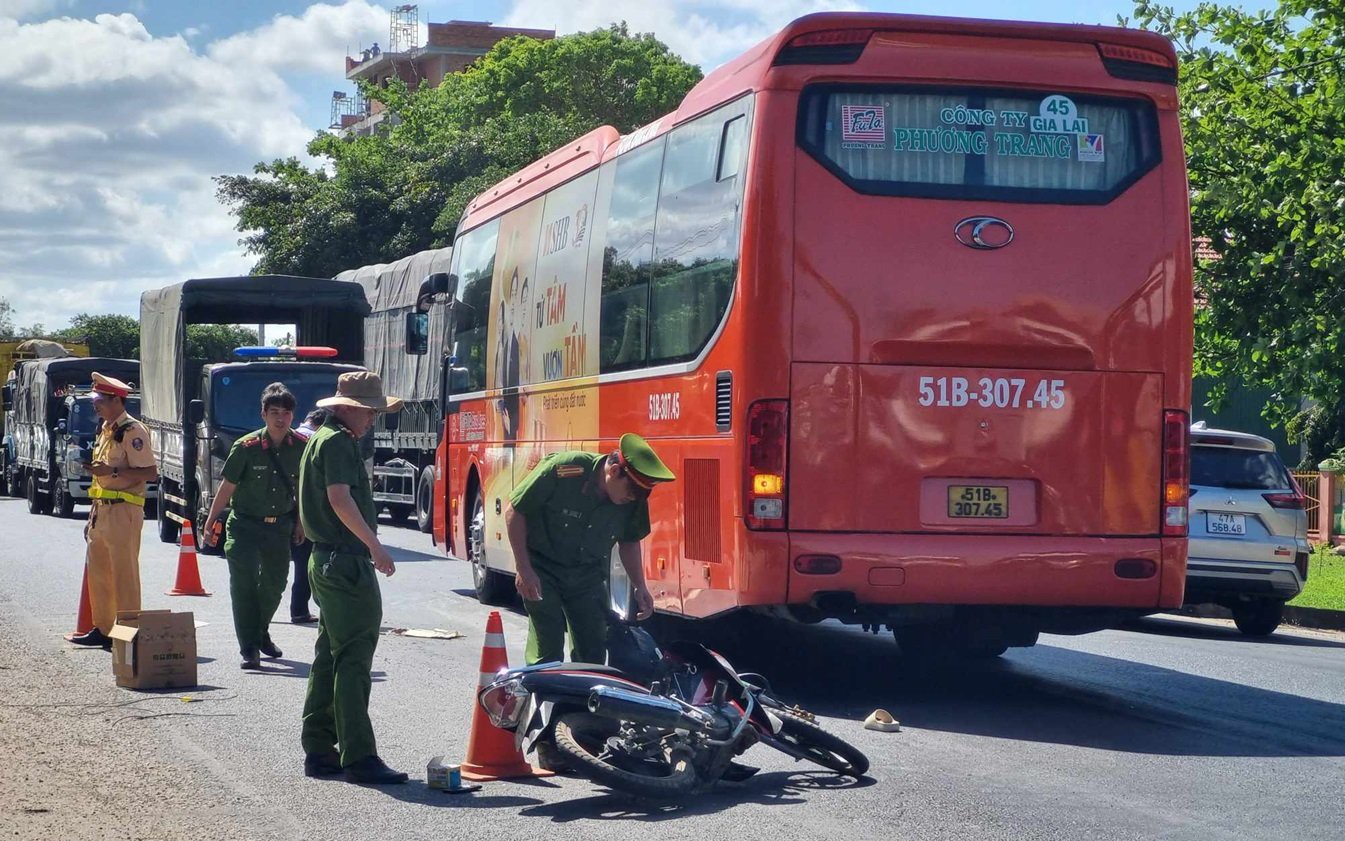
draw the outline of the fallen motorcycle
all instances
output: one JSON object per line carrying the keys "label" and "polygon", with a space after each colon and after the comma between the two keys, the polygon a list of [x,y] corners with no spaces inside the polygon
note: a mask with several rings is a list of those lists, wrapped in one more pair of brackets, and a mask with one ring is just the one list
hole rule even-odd
{"label": "fallen motorcycle", "polygon": [[643,629],[628,625],[623,632],[635,640],[646,661],[626,669],[583,663],[550,663],[500,672],[496,679],[479,692],[479,701],[495,725],[515,733],[516,743],[525,754],[552,744],[571,769],[590,780],[639,796],[674,799],[709,787],[721,779],[741,781],[756,771],[733,760],[753,745],[760,742],[793,757],[860,779],[870,766],[864,753],[821,728],[813,715],[796,706],[788,707],[773,696],[768,682],[758,674],[738,673],[723,656],[697,643],[677,642],[661,652]]}

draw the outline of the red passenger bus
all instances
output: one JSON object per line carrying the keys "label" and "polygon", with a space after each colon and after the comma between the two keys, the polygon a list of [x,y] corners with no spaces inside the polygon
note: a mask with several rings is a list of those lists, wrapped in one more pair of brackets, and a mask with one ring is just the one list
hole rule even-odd
{"label": "red passenger bus", "polygon": [[653,532],[642,548],[658,610],[698,618],[746,608],[808,622],[830,619],[891,628],[904,648],[989,654],[1036,642],[1038,632],[1080,633],[1182,603],[1186,550],[1187,438],[1192,352],[1191,244],[1173,48],[1159,35],[1119,28],[843,13],[806,16],[704,78],[674,112],[627,136],[601,127],[478,196],[460,222],[448,281],[456,331],[445,355],[447,431],[439,450],[435,534],[447,551],[469,559],[483,601],[509,596],[513,565],[502,518],[508,492],[544,454],[568,447],[608,452],[627,430],[649,437],[679,479],[651,497]]}

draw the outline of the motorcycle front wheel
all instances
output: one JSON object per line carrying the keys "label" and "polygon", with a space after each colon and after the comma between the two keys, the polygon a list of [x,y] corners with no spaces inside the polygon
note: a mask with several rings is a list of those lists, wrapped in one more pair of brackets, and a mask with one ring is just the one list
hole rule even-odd
{"label": "motorcycle front wheel", "polygon": [[798,758],[810,761],[841,774],[858,778],[862,778],[869,768],[869,760],[864,754],[843,740],[810,721],[791,713],[782,713],[783,725],[781,731],[771,738],[783,744],[785,752]]}
{"label": "motorcycle front wheel", "polygon": [[584,712],[573,712],[561,716],[555,725],[555,745],[572,763],[576,771],[594,781],[628,793],[651,798],[675,798],[689,793],[697,784],[697,775],[689,755],[674,752],[666,759],[632,756],[622,751],[617,737],[620,727],[619,722]]}

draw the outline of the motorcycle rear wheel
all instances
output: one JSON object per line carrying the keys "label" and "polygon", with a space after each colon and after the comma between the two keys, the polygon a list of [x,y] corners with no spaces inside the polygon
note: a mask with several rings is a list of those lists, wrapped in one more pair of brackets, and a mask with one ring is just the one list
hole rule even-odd
{"label": "motorcycle rear wheel", "polygon": [[608,742],[619,730],[617,721],[582,712],[573,712],[561,716],[555,725],[555,745],[568,758],[577,773],[621,791],[645,797],[663,799],[680,797],[691,792],[699,781],[689,755],[674,754],[668,762],[658,762],[613,752]]}
{"label": "motorcycle rear wheel", "polygon": [[869,768],[869,760],[864,754],[843,740],[809,721],[794,714],[787,713],[782,715],[783,727],[774,737],[800,753],[808,760],[843,775],[851,776],[857,779],[863,777]]}

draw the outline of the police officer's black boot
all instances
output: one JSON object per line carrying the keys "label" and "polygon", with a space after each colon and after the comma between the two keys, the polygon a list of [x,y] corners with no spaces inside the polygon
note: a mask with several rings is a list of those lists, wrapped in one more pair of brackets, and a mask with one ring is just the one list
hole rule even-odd
{"label": "police officer's black boot", "polygon": [[260,663],[259,652],[255,649],[247,649],[242,652],[242,661],[239,668],[246,670],[260,670]]}
{"label": "police officer's black boot", "polygon": [[350,782],[372,785],[393,784],[407,783],[408,775],[390,768],[376,755],[370,755],[344,768],[344,779]]}
{"label": "police officer's black boot", "polygon": [[267,633],[259,647],[260,653],[271,659],[277,659],[283,657],[282,650],[278,648]]}

